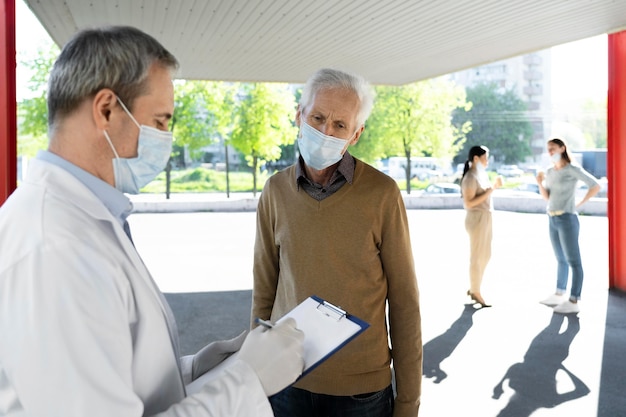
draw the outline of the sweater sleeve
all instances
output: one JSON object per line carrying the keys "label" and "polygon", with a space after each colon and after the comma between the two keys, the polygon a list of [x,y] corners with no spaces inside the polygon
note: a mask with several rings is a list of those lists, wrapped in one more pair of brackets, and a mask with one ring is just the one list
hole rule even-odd
{"label": "sweater sleeve", "polygon": [[398,190],[395,200],[389,197],[391,203],[387,213],[380,252],[384,270],[387,277],[388,287],[389,320],[392,349],[392,359],[396,378],[397,396],[394,409],[394,417],[417,416],[420,403],[422,372],[422,351],[421,320],[419,302],[419,294],[415,272],[406,211],[401,195]]}
{"label": "sweater sleeve", "polygon": [[253,291],[251,315],[251,327],[255,327],[254,322],[255,316],[265,320],[270,318],[277,291],[279,268],[279,248],[275,245],[273,215],[274,211],[271,206],[272,199],[271,194],[272,182],[271,178],[266,184],[260,197],[257,209],[256,234],[254,247],[253,280]]}

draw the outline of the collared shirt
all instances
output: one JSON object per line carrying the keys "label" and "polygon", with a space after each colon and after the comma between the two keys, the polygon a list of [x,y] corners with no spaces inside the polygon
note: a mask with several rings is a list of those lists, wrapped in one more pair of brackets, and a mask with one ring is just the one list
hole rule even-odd
{"label": "collared shirt", "polygon": [[116,219],[117,219],[128,234],[130,233],[125,226],[127,217],[131,214],[133,206],[129,198],[121,192],[104,181],[98,178],[68,161],[48,151],[39,151],[37,155],[37,159],[42,160],[60,167],[67,171],[75,177],[87,187],[92,193],[98,197]]}
{"label": "collared shirt", "polygon": [[303,158],[300,156],[295,172],[297,185],[298,189],[302,189],[313,198],[320,201],[332,195],[346,183],[352,184],[355,168],[355,162],[353,157],[346,151],[327,185],[319,184],[306,177]]}

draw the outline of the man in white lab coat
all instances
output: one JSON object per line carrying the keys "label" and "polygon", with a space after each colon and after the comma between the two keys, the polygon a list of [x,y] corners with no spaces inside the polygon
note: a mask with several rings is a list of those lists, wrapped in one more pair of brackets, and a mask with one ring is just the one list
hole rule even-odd
{"label": "man in white lab coat", "polygon": [[[31,162],[27,178],[0,209],[0,416],[122,417],[159,416],[272,416],[267,397],[290,385],[302,372],[302,334],[291,320],[268,330],[256,330],[232,340],[210,345],[195,355],[179,359],[177,330],[171,311],[135,249],[125,220],[133,206],[123,193],[135,193],[163,169],[171,153],[172,137],[167,127],[174,110],[172,76],[179,63],[159,42],[141,31],[124,26],[81,31],[65,45],[50,74],[48,103],[50,147]],[[202,376],[207,382],[191,394],[186,393],[186,385]],[[221,372],[205,373],[236,350]]]}

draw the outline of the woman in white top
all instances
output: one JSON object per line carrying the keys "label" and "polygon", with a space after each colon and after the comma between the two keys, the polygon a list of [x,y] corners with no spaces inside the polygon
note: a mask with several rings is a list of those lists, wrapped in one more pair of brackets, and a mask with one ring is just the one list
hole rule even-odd
{"label": "woman in white top", "polygon": [[486,172],[489,156],[489,149],[484,146],[473,146],[469,152],[468,158],[465,164],[461,184],[464,207],[466,211],[465,227],[468,233],[470,241],[470,265],[469,269],[470,281],[470,289],[466,292],[474,302],[478,303],[483,307],[491,307],[484,300],[481,294],[480,289],[484,273],[491,256],[492,226],[492,204],[491,197],[493,190],[499,188],[502,184],[502,178],[498,176],[492,185]]}
{"label": "woman in white top", "polygon": [[[554,252],[558,263],[556,292],[540,302],[554,308],[554,312],[563,314],[579,312],[578,300],[580,300],[583,281],[583,271],[578,241],[579,233],[579,221],[575,209],[587,201],[600,191],[600,186],[597,180],[580,166],[572,163],[565,144],[561,139],[554,138],[548,141],[547,148],[553,163],[546,173],[538,172],[537,181],[541,195],[548,201],[547,210],[549,217],[549,233]],[[578,181],[583,181],[588,187],[588,192],[577,204],[575,200],[575,192]],[[564,296],[568,282],[569,267],[572,271],[572,283],[569,300],[565,300]]]}

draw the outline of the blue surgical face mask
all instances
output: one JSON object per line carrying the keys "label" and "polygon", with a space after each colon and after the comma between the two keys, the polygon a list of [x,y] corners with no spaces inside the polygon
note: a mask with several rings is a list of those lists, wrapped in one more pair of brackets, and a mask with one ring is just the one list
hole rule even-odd
{"label": "blue surgical face mask", "polygon": [[300,125],[300,133],[298,139],[298,147],[306,165],[317,170],[322,170],[340,161],[352,138],[347,139],[341,139],[326,135],[301,120]]}
{"label": "blue surgical face mask", "polygon": [[562,154],[560,153],[556,153],[555,151],[555,153],[551,155],[551,161],[554,163],[558,163],[562,158]]}
{"label": "blue surgical face mask", "polygon": [[172,132],[164,131],[148,126],[139,124],[119,98],[117,99],[121,106],[139,129],[137,157],[133,158],[120,158],[115,149],[107,132],[104,130],[104,135],[112,149],[115,156],[113,163],[115,182],[115,187],[121,192],[133,194],[138,194],[140,189],[153,180],[165,167],[170,157],[172,149],[173,136]]}

